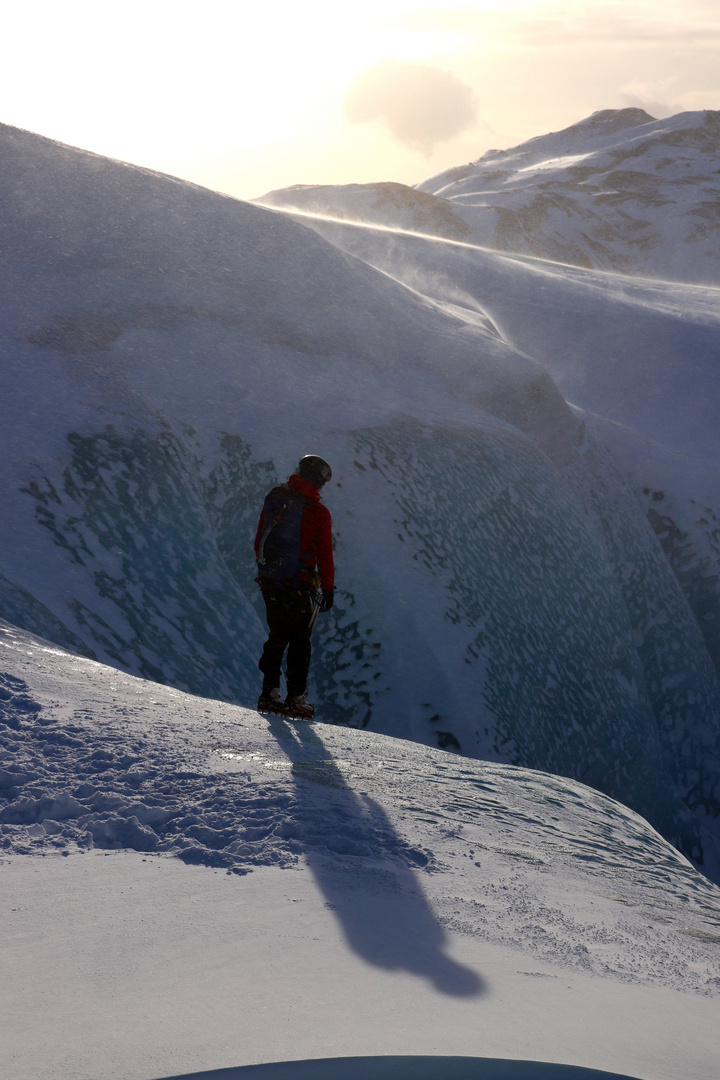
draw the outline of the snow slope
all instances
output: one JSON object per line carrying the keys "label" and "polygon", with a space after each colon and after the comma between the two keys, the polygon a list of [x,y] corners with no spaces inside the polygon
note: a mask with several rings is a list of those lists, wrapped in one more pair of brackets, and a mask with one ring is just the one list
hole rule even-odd
{"label": "snow slope", "polygon": [[[474,246],[305,216],[301,219],[343,250],[357,256],[471,326],[489,322],[503,341],[540,361],[583,419],[588,437],[570,457],[545,446],[602,539],[631,621],[651,708],[667,734],[674,727],[678,736],[672,755],[682,754],[678,722],[693,724],[687,709],[717,732],[716,676],[720,668],[720,568],[717,416],[720,410],[718,290],[649,282],[584,271],[528,258],[503,256]],[[692,689],[688,699],[675,661],[692,639],[695,658],[699,631],[715,672],[705,668],[702,705]],[[530,681],[521,712],[530,716],[536,703],[539,677]],[[493,641],[507,628],[508,596],[497,612],[505,625],[490,624]],[[521,565],[511,564],[514,581],[529,570],[524,552]],[[658,542],[654,541],[635,516],[640,507]],[[684,644],[665,637],[682,623]],[[482,507],[483,530],[492,531],[492,514]],[[507,566],[511,556],[504,536],[501,559]],[[477,462],[476,476],[487,469],[487,455]],[[568,552],[556,548],[565,568],[569,560]],[[507,679],[502,680],[500,694],[508,700]],[[682,611],[686,602],[693,613],[688,623]],[[550,767],[565,772],[568,766],[557,761]],[[668,562],[673,574],[661,584]],[[517,654],[517,638],[507,652]],[[487,562],[479,571],[487,581]],[[473,460],[463,455],[463,469]]]}
{"label": "snow slope", "polygon": [[[251,710],[187,695],[87,660],[4,624],[0,629],[3,742],[0,884],[4,961],[14,975],[0,987],[0,1069],[5,1080],[147,1080],[264,1062],[385,1054],[435,1056],[434,1071],[409,1068],[393,1075],[588,1080],[569,1071],[480,1063],[475,1071],[452,1070],[444,1056],[556,1062],[654,1080],[710,1080],[717,1074],[720,890],[700,875],[636,813],[576,781],[510,766],[474,761],[371,732],[264,719]],[[358,1072],[326,1062],[324,1076],[389,1076],[391,1072]],[[310,1073],[299,1068],[257,1073],[300,1080]]]}
{"label": "snow slope", "polygon": [[[563,396],[569,381],[585,390],[573,403],[666,439],[672,450],[717,455],[717,382],[709,353],[718,337],[711,289],[670,296],[658,286],[623,283],[458,245],[292,218],[10,129],[3,129],[3,283],[9,302],[0,325],[3,353],[0,555],[0,615],[79,653],[184,690],[247,705],[257,700],[256,663],[264,633],[250,546],[261,496],[308,449],[330,458],[337,481],[326,493],[334,518],[340,590],[336,606],[317,629],[312,688],[327,720],[395,735],[469,755],[568,775],[627,803],[715,875],[720,780],[716,496],[701,465],[689,467],[705,515],[679,568],[664,516],[655,522],[657,487],[645,497]],[[664,345],[671,324],[686,336],[685,365]],[[601,366],[596,358],[619,344],[635,362]],[[674,487],[663,506],[693,513]],[[583,318],[595,331],[572,351]],[[651,383],[658,391],[649,405],[636,387]],[[629,412],[613,416],[612,404],[630,401]]]}
{"label": "snow slope", "polygon": [[412,188],[397,184],[326,186],[297,186],[268,193],[259,200],[262,204],[290,208],[465,241],[505,251],[528,254],[579,266],[700,284],[720,284],[720,174],[717,163],[720,146],[720,113],[709,110],[683,113],[658,121],[640,109],[604,110],[564,130],[540,136],[508,150],[491,150],[474,162],[448,170]]}

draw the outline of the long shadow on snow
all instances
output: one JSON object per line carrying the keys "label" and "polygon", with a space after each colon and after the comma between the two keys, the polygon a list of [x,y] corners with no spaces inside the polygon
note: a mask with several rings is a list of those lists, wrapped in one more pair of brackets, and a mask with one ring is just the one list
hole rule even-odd
{"label": "long shadow on snow", "polygon": [[429,980],[439,992],[460,997],[477,996],[488,991],[484,982],[474,971],[453,961],[443,951],[447,939],[430,906],[412,866],[426,865],[428,856],[410,847],[396,832],[381,807],[366,795],[359,795],[349,787],[322,740],[311,726],[290,724],[278,717],[268,721],[271,731],[291,761],[297,801],[297,820],[307,823],[301,835],[307,862],[331,909],[341,925],[348,944],[367,962],[388,970],[403,970]]}

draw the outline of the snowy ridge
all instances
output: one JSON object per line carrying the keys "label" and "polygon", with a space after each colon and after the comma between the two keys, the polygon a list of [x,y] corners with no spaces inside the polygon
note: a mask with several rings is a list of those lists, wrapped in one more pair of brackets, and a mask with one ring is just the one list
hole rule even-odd
{"label": "snowy ridge", "polygon": [[[312,691],[322,703],[324,720],[403,737],[466,755],[568,775],[630,805],[714,875],[720,777],[715,520],[720,502],[703,472],[694,489],[710,515],[676,556],[663,553],[673,529],[650,518],[637,487],[651,453],[632,473],[627,458],[591,435],[575,405],[662,438],[668,448],[717,460],[717,387],[711,357],[719,332],[713,291],[634,283],[448,243],[279,214],[4,128],[4,279],[10,300],[0,330],[4,350],[1,473],[7,511],[1,523],[0,612],[8,621],[94,659],[192,693],[249,706],[257,699],[257,658],[264,634],[250,546],[262,495],[309,447],[331,459],[336,480],[326,497],[334,517],[339,581],[338,603],[318,626]],[[651,489],[685,505],[677,484],[658,487],[656,458]],[[597,363],[619,346],[635,365]],[[670,324],[687,347],[680,364],[670,339]],[[583,338],[576,333],[584,318],[594,330]]]}
{"label": "snowy ridge", "polygon": [[475,238],[471,226],[442,195],[438,195],[398,183],[378,182],[366,184],[332,185],[298,185],[266,193],[255,201],[261,205],[316,215],[350,222],[371,224],[460,241],[472,242]]}
{"label": "snowy ridge", "polygon": [[298,186],[268,193],[258,201],[266,205],[298,209],[474,243],[509,252],[523,253],[579,266],[696,283],[720,283],[720,222],[717,209],[720,190],[717,161],[720,133],[720,113],[709,111],[684,113],[659,121],[639,109],[603,110],[560,132],[544,135],[507,150],[490,150],[475,162],[448,170],[412,188],[386,184],[308,187]]}
{"label": "snowy ridge", "polygon": [[[271,212],[16,131],[0,128],[0,274],[8,301],[0,319],[0,485],[0,861],[6,978],[0,987],[0,1073],[9,1080],[146,1080],[397,1076],[531,1080],[716,1080],[720,892],[668,839],[715,874],[720,810],[717,421],[717,291],[622,280],[446,242]],[[256,714],[257,658],[264,633],[250,549],[261,495],[309,449],[329,457],[339,583],[336,606],[318,626],[313,672],[324,724],[294,724]]]}
{"label": "snowy ridge", "polygon": [[[715,1072],[720,928],[720,892],[632,810],[573,780],[505,765],[480,762],[374,733],[261,718],[253,711],[189,695],[107,668],[6,625],[0,628],[3,706],[0,841],[7,959],[16,975],[0,989],[0,1014],[9,1021],[0,1046],[0,1066],[9,1080],[105,1075],[114,1080],[180,1077],[307,1076],[318,1058],[316,1075],[374,1077],[392,1064],[427,1080],[473,1077],[586,1080],[585,1068],[648,1080],[711,1080]],[[84,1021],[84,1038],[65,1037]]]}
{"label": "snowy ridge", "polygon": [[[720,893],[634,812],[582,784],[549,774],[463,759],[381,735],[262,718],[252,711],[191,697],[67,654],[5,625],[2,634],[4,743],[13,753],[14,766],[0,773],[6,803],[0,815],[1,844],[6,853],[61,853],[125,848],[243,874],[261,867],[291,868],[306,860],[336,914],[353,934],[347,887],[384,890],[395,882],[409,895],[413,878],[420,874],[415,915],[427,921],[425,946],[415,955],[369,956],[381,966],[411,965],[459,996],[474,993],[478,985],[468,971],[431,957],[437,937],[423,892],[444,928],[490,942],[521,945],[527,956],[631,983],[670,985],[689,992],[714,995],[720,991],[720,966],[707,945],[720,943]],[[598,902],[597,921],[590,922],[580,896],[590,895]],[[567,896],[561,909],[553,895],[560,881]],[[372,940],[359,938],[357,948],[372,951]]]}

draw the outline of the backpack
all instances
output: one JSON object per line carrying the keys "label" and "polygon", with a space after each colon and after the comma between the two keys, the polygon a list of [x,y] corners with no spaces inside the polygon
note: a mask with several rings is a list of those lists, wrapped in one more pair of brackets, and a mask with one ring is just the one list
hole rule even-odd
{"label": "backpack", "polygon": [[259,577],[278,584],[297,584],[302,564],[308,553],[300,551],[300,536],[303,511],[309,500],[289,485],[284,484],[271,490],[265,498],[263,509],[264,529],[258,546],[257,561]]}

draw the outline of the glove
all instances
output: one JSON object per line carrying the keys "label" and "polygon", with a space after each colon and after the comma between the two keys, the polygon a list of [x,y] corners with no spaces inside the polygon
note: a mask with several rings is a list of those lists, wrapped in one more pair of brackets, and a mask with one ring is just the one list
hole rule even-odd
{"label": "glove", "polygon": [[334,588],[327,590],[323,590],[322,595],[322,601],[320,607],[320,612],[327,612],[333,607],[334,599]]}

